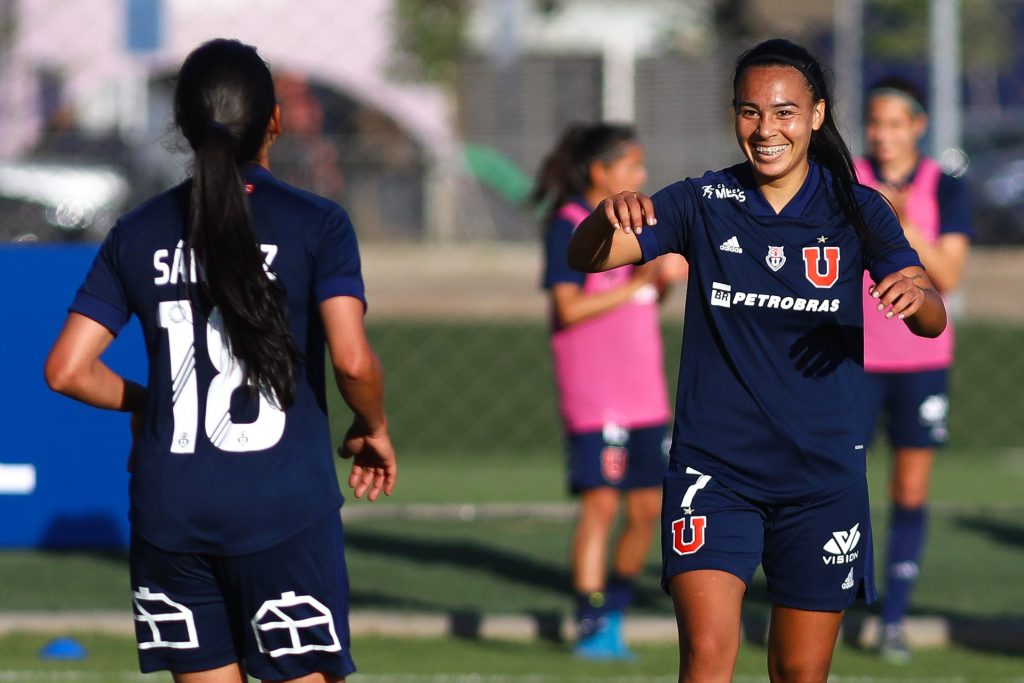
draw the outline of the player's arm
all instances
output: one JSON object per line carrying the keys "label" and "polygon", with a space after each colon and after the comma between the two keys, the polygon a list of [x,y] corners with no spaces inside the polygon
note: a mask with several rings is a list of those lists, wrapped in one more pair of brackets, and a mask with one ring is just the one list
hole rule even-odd
{"label": "player's arm", "polygon": [[643,256],[637,236],[645,226],[656,225],[656,220],[653,205],[649,197],[639,192],[625,191],[602,200],[597,207],[579,226],[574,233],[569,245],[568,262],[573,269],[584,272],[600,272],[640,261]]}
{"label": "player's arm", "polygon": [[636,268],[630,280],[621,286],[600,292],[588,293],[579,285],[573,282],[556,282],[550,289],[555,315],[561,327],[567,327],[612,310],[649,291],[652,298],[659,296],[654,284],[657,273],[655,261]]}
{"label": "player's arm", "polygon": [[366,495],[369,500],[376,500],[381,492],[390,495],[394,488],[397,476],[397,465],[394,449],[389,437],[387,419],[384,407],[384,386],[381,365],[366,336],[364,322],[364,304],[360,299],[349,296],[334,296],[323,301],[319,306],[337,386],[343,398],[354,414],[354,419],[339,450],[339,456],[353,458],[352,470],[347,482],[358,498]]}
{"label": "player's arm", "polygon": [[919,266],[911,266],[889,274],[868,291],[878,301],[876,309],[887,318],[900,318],[914,334],[923,337],[937,337],[945,328],[947,320],[945,308],[942,300],[925,271]]}
{"label": "player's arm", "polygon": [[948,292],[955,289],[960,283],[966,263],[970,246],[970,241],[967,235],[960,233],[943,233],[934,243],[918,237],[915,230],[906,229],[906,234],[911,245],[917,252],[933,283],[940,292]]}
{"label": "player's arm", "polygon": [[137,383],[125,379],[109,368],[100,358],[115,336],[106,327],[86,316],[73,312],[68,317],[46,360],[44,373],[47,384],[52,390],[95,407],[136,413],[144,407],[146,402],[146,389]]}

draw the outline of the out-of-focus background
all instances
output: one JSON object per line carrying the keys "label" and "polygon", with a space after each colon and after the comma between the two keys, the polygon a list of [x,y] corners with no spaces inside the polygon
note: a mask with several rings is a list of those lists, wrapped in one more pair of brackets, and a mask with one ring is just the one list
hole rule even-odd
{"label": "out-of-focus background", "polygon": [[[45,391],[41,363],[100,241],[120,212],[187,177],[189,158],[170,121],[174,75],[185,55],[206,38],[235,37],[257,46],[274,70],[286,134],[272,149],[272,170],[281,178],[339,201],[349,210],[361,241],[370,308],[366,323],[387,372],[391,424],[403,467],[395,498],[372,507],[354,501],[345,506],[353,603],[364,670],[382,680],[471,680],[672,679],[675,657],[668,599],[658,589],[658,559],[652,554],[636,610],[650,620],[639,665],[596,668],[572,663],[557,636],[569,601],[568,545],[573,509],[564,485],[562,442],[551,377],[537,214],[523,204],[537,166],[567,122],[602,118],[635,122],[646,149],[650,189],[740,160],[731,129],[731,71],[737,54],[764,37],[785,36],[811,47],[835,72],[839,121],[854,151],[862,149],[861,94],[877,77],[894,72],[916,79],[927,92],[932,123],[926,149],[971,186],[977,238],[963,286],[952,301],[960,342],[952,389],[951,439],[935,467],[933,528],[914,607],[923,654],[907,669],[885,669],[869,652],[873,610],[854,611],[835,669],[838,679],[1000,680],[1023,676],[1024,456],[1024,49],[1024,0],[629,0],[0,0],[0,294],[6,311],[2,344],[10,379],[0,401],[0,614],[0,631],[38,631],[0,638],[0,679],[23,681],[77,672],[78,680],[110,680],[131,668],[125,542],[127,420],[80,407]],[[62,630],[79,634],[94,655],[72,665],[38,660],[36,640]],[[663,305],[668,376],[674,384],[684,300],[682,286]],[[140,340],[134,325],[110,351],[110,364],[139,380],[146,376]],[[879,548],[883,542],[888,452],[880,446],[870,456]],[[751,627],[739,672],[757,681],[763,670],[757,627]],[[749,624],[764,622],[764,584],[755,583],[748,601]],[[334,405],[335,438],[345,430],[346,411]]]}

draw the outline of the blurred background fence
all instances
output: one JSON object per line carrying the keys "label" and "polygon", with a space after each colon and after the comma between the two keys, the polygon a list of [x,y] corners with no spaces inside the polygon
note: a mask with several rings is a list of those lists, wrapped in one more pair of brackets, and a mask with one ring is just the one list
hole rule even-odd
{"label": "blurred background fence", "polygon": [[[349,209],[362,240],[370,301],[369,330],[387,368],[395,438],[408,450],[482,457],[548,452],[555,458],[561,449],[550,368],[536,216],[522,204],[533,172],[565,124],[578,119],[634,120],[647,148],[651,188],[738,160],[729,111],[731,69],[738,51],[764,37],[781,34],[809,45],[838,73],[840,121],[859,149],[861,88],[892,71],[918,79],[931,93],[934,129],[928,148],[972,185],[978,242],[956,310],[960,325],[960,355],[954,378],[952,446],[995,452],[1024,463],[1024,430],[1018,393],[1024,384],[1024,246],[1024,0],[840,0],[810,3],[755,0],[345,0],[0,0],[0,239],[30,250],[34,243],[97,242],[119,212],[186,176],[188,158],[171,126],[173,74],[190,48],[214,36],[237,37],[258,46],[275,71],[287,135],[273,148],[272,167],[280,177],[335,199]],[[681,324],[682,294],[677,291],[664,307],[668,371],[673,379]]]}

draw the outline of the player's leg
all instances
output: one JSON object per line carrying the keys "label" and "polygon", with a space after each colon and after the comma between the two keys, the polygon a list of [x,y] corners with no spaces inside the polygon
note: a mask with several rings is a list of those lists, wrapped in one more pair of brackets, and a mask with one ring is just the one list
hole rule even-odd
{"label": "player's leg", "polygon": [[243,673],[241,667],[236,663],[215,669],[204,671],[189,673],[176,673],[172,675],[174,683],[246,683],[246,678]]}
{"label": "player's leg", "polygon": [[906,662],[911,655],[901,627],[909,607],[910,597],[918,575],[927,531],[927,503],[936,448],[946,442],[948,406],[947,391],[948,374],[946,370],[892,375],[894,388],[891,406],[890,438],[894,449],[890,488],[890,528],[886,560],[887,590],[882,612],[883,625],[881,651],[886,658],[899,663]]}
{"label": "player's leg", "polygon": [[719,483],[713,476],[690,467],[674,466],[664,477],[662,528],[663,587],[672,595],[679,633],[680,681],[727,681],[731,679],[740,640],[742,598],[761,558],[765,532],[765,512]]}
{"label": "player's leg", "polygon": [[773,681],[826,681],[844,610],[859,599],[871,602],[875,597],[871,524],[866,477],[844,488],[809,500],[795,501],[791,504],[774,506],[768,519],[763,564],[769,598],[773,605],[769,635],[768,659],[770,676]]}
{"label": "player's leg", "polygon": [[768,666],[770,680],[774,683],[810,683],[827,681],[833,654],[842,621],[842,612],[814,611],[802,610],[773,604],[768,643]]}
{"label": "player's leg", "polygon": [[613,566],[614,575],[624,578],[632,578],[642,570],[652,541],[657,521],[661,512],[661,489],[667,466],[666,439],[666,425],[631,430],[627,447],[628,456],[625,473],[620,487],[625,493],[625,522],[614,553]]}
{"label": "player's leg", "polygon": [[617,657],[609,634],[607,617],[608,609],[606,592],[608,549],[612,527],[619,511],[621,493],[617,487],[625,474],[626,452],[618,441],[625,440],[618,429],[607,428],[601,431],[570,435],[568,439],[569,481],[571,492],[579,496],[579,515],[573,535],[571,558],[576,607],[578,641],[574,652],[579,656],[591,659],[612,659]]}
{"label": "player's leg", "polygon": [[279,680],[263,679],[262,683],[345,683],[345,678],[341,677],[331,676],[320,673],[319,673],[286,680]]}
{"label": "player's leg", "polygon": [[626,644],[622,626],[625,614],[632,603],[635,580],[645,566],[660,516],[662,483],[667,466],[666,426],[658,426],[631,430],[627,446],[628,457],[625,464],[625,474],[619,486],[624,493],[624,522],[613,551],[612,570],[605,589],[609,626],[616,651],[625,659],[633,657]]}
{"label": "player's leg", "polygon": [[680,683],[702,682],[707,683],[731,681],[740,644],[742,600],[747,586],[746,582],[728,572],[708,569],[689,571],[676,575],[670,579],[669,586],[677,622],[680,655],[679,678]]}
{"label": "player's leg", "polygon": [[356,669],[351,656],[348,620],[348,584],[341,519],[337,511],[331,511],[327,516],[271,548],[244,556],[223,558],[221,577],[236,630],[240,635],[245,667],[250,675],[264,681],[316,683],[341,681]]}
{"label": "player's leg", "polygon": [[607,486],[584,490],[580,495],[580,509],[572,545],[572,571],[575,596],[578,639],[576,654],[588,658],[601,659],[614,658],[609,638],[605,638],[608,626],[606,618],[608,611],[606,589],[608,548],[611,529],[618,512],[620,493],[617,489]]}

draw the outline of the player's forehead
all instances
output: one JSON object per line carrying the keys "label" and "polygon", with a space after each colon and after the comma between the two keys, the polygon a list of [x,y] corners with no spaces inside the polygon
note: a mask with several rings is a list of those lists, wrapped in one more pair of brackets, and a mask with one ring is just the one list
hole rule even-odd
{"label": "player's forehead", "polygon": [[791,105],[806,107],[812,106],[814,100],[813,93],[803,74],[793,66],[778,64],[760,64],[748,67],[741,72],[736,82],[735,101],[737,105],[751,106],[762,109]]}
{"label": "player's forehead", "polygon": [[869,118],[874,119],[896,120],[901,119],[909,122],[915,118],[916,114],[906,97],[896,94],[879,94],[871,97],[868,102],[867,113]]}

